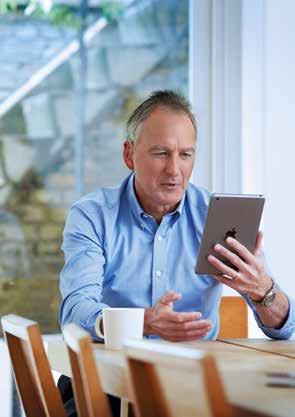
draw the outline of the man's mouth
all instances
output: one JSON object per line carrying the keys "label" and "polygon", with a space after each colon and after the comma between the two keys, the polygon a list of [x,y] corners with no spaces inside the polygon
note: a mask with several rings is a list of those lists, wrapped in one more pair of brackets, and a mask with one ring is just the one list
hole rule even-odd
{"label": "man's mouth", "polygon": [[180,184],[178,183],[171,182],[168,182],[160,184],[166,188],[170,189],[174,189],[180,186]]}

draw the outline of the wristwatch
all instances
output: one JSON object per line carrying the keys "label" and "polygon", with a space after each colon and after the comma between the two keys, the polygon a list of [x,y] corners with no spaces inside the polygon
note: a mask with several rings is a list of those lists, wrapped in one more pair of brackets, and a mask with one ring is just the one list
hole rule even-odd
{"label": "wristwatch", "polygon": [[272,285],[271,287],[266,293],[261,301],[256,301],[249,297],[253,304],[259,306],[266,307],[266,308],[271,306],[273,303],[275,299],[276,295],[276,286],[273,280],[272,281]]}

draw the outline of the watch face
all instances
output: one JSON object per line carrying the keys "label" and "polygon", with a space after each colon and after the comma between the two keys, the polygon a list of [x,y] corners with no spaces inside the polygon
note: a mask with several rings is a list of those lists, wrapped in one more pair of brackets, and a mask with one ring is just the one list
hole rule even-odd
{"label": "watch face", "polygon": [[276,294],[273,290],[272,292],[268,294],[263,303],[265,307],[267,307],[271,306],[275,298]]}

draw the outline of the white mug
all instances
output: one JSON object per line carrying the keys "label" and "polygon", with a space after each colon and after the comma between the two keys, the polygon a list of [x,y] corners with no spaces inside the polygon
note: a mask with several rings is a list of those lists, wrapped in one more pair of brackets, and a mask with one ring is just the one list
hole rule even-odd
{"label": "white mug", "polygon": [[143,339],[144,315],[144,308],[104,308],[102,314],[104,334],[101,333],[100,328],[100,320],[97,325],[96,330],[97,334],[100,338],[104,339],[106,348],[113,349],[121,349],[124,343],[128,339]]}

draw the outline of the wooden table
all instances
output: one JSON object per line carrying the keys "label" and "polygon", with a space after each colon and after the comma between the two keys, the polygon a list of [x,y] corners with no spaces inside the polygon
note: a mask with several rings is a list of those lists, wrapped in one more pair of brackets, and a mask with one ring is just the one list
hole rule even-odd
{"label": "wooden table", "polygon": [[222,342],[238,346],[247,347],[245,348],[253,349],[278,355],[290,358],[295,359],[295,340],[281,340],[259,339],[220,339]]}
{"label": "wooden table", "polygon": [[[295,388],[275,388],[266,386],[267,379],[266,372],[271,371],[282,372],[295,371],[295,358],[292,354],[295,349],[295,341],[281,341],[276,345],[268,345],[268,340],[248,340],[202,341],[185,343],[192,347],[211,352],[215,357],[222,375],[229,400],[238,411],[238,415],[242,417],[245,410],[250,410],[254,413],[260,413],[264,416],[285,417],[295,417]],[[94,351],[103,387],[106,392],[127,400],[129,397],[126,380],[126,368],[124,356],[122,351],[107,351],[102,344],[94,344]],[[179,395],[179,381],[175,377],[175,392],[170,393],[175,403],[175,415],[184,416],[189,417],[194,415],[190,405],[190,399],[196,397],[196,393],[191,391],[190,375],[186,380],[181,382],[181,388],[185,390],[185,395]],[[52,369],[67,375],[72,376],[64,342],[48,342],[47,351]],[[277,346],[275,353],[272,346]],[[265,350],[260,349],[262,345]],[[243,343],[247,344],[246,348]]]}

